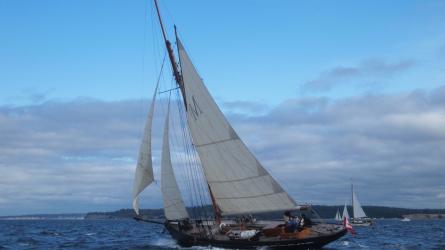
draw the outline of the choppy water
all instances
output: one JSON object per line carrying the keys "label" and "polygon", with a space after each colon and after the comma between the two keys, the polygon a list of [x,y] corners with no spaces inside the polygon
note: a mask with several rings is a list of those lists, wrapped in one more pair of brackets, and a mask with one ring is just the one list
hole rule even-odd
{"label": "choppy water", "polygon": [[[12,221],[0,220],[0,249],[122,249],[176,249],[180,248],[163,229],[162,225],[156,225],[128,220],[58,220]],[[395,220],[380,220],[372,227],[356,228],[357,235],[353,237],[349,234],[338,241],[330,244],[324,249],[441,249],[445,249],[445,220],[403,222]],[[210,249],[204,247],[188,249]]]}

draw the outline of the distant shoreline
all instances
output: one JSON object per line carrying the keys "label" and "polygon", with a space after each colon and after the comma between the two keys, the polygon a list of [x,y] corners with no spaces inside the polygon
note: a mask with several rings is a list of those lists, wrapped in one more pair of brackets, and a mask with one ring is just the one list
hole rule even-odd
{"label": "distant shoreline", "polygon": [[[374,206],[362,206],[367,215],[372,218],[385,219],[397,219],[408,218],[412,220],[445,219],[445,209],[413,209],[392,207]],[[136,215],[132,209],[121,209],[113,212],[96,212],[84,213],[48,214],[38,214],[7,216],[0,216],[0,220],[40,220],[45,219],[56,220],[73,219],[71,220],[92,219],[131,219]],[[336,206],[314,205],[312,206],[323,219],[330,219],[334,217],[337,210],[342,211],[343,206]],[[163,209],[159,208],[160,209],[142,209],[141,213],[144,218],[157,219],[163,219]],[[281,218],[282,212],[270,212],[254,215],[260,219],[274,219]],[[211,208],[207,206],[208,212],[211,213]],[[348,207],[349,211],[352,211],[351,207]]]}
{"label": "distant shoreline", "polygon": [[38,214],[24,215],[4,216],[0,216],[0,220],[68,220],[66,219],[73,220],[84,220],[87,214],[83,213],[75,214],[69,213],[71,214]]}

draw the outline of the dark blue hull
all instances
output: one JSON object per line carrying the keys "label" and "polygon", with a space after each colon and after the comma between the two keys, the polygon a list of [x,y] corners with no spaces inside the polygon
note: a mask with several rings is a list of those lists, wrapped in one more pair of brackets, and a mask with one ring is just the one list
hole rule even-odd
{"label": "dark blue hull", "polygon": [[184,247],[199,246],[210,246],[234,249],[249,249],[266,246],[275,249],[318,249],[333,241],[337,240],[346,234],[346,229],[342,229],[328,234],[321,235],[314,237],[309,237],[302,239],[280,239],[276,238],[251,240],[247,239],[228,239],[220,240],[212,238],[193,236],[179,230],[174,226],[167,223],[165,225],[171,235],[178,243],[180,245]]}

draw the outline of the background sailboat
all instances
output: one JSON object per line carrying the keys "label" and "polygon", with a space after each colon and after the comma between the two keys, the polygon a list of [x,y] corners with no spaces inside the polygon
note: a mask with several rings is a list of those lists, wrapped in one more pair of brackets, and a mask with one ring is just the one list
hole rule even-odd
{"label": "background sailboat", "polygon": [[353,215],[351,219],[351,223],[354,225],[363,226],[367,226],[371,225],[372,221],[371,219],[367,217],[356,195],[353,184],[351,184],[352,201]]}
{"label": "background sailboat", "polygon": [[335,219],[337,221],[342,221],[342,218],[338,209],[337,210],[334,220]]}
{"label": "background sailboat", "polygon": [[342,220],[345,218],[349,219],[350,218],[347,208],[347,204],[345,203],[343,210],[342,216]]}

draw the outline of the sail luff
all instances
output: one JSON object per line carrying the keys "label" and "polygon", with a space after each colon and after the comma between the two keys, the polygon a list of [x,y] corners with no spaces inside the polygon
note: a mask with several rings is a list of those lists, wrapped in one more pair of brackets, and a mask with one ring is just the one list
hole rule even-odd
{"label": "sail luff", "polygon": [[352,195],[353,199],[353,205],[352,203],[353,209],[353,218],[360,218],[367,217],[354,191],[353,191]]}
{"label": "sail luff", "polygon": [[168,106],[164,128],[163,141],[162,153],[161,166],[161,190],[163,199],[164,211],[165,217],[169,220],[177,220],[187,218],[189,218],[187,211],[181,196],[180,191],[173,170],[171,160],[169,141],[169,124],[170,104],[169,102]]}
{"label": "sail luff", "polygon": [[182,77],[187,107],[187,119],[193,142],[201,161],[205,176],[219,209],[225,215],[294,209],[296,205],[295,201],[288,195],[251,153],[228,122],[208,91],[187,54],[179,39],[177,43],[181,63]]}
{"label": "sail luff", "polygon": [[[147,117],[142,141],[140,146],[137,164],[133,189],[133,208],[137,215],[139,212],[139,195],[146,187],[152,183],[154,179],[152,165],[152,154],[151,137],[153,117],[155,107],[157,91],[159,86],[159,82],[158,80],[155,89]],[[162,73],[162,67],[161,70]]]}

